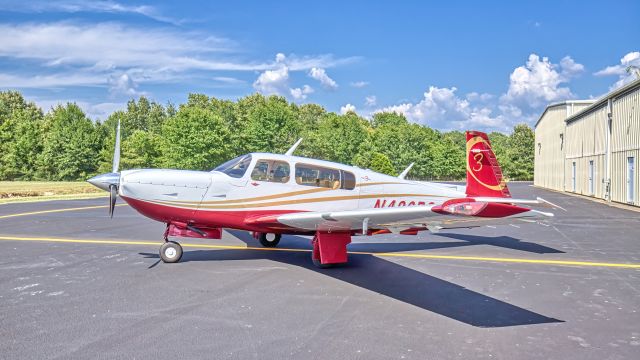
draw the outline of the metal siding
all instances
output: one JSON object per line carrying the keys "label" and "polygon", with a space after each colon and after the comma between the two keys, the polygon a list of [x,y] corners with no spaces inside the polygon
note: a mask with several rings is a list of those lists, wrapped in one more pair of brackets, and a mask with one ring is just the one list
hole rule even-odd
{"label": "metal siding", "polygon": [[[602,198],[604,198],[604,192],[603,183],[606,170],[604,165],[605,161],[605,134],[606,130],[607,110],[605,106],[586,115],[578,121],[575,121],[568,124],[566,129],[567,139],[566,163],[565,167],[567,174],[571,174],[572,162],[576,161],[576,186],[575,193]],[[589,188],[589,161],[594,160],[594,192],[592,195]],[[567,176],[565,183],[565,190],[573,192],[573,180],[571,176]]]}
{"label": "metal siding", "polygon": [[[564,120],[569,116],[589,106],[588,104],[559,105],[548,108],[535,130],[536,148],[534,184],[542,187],[573,192],[572,163],[576,162],[576,193],[605,199],[606,163],[606,134],[609,108],[606,102],[601,102],[598,106],[575,118],[567,125]],[[640,206],[640,87],[625,94],[613,93],[618,98],[613,98],[612,106],[611,151],[611,201],[627,203],[627,157],[635,156],[634,205]],[[589,160],[594,160],[594,192],[592,196],[589,187]],[[560,147],[559,133],[564,133],[564,147]],[[538,150],[538,143],[542,144]]]}
{"label": "metal siding", "polygon": [[612,201],[627,203],[627,157],[635,157],[636,166],[635,170],[634,189],[635,187],[633,204],[640,207],[638,164],[640,161],[640,90],[636,90],[613,100],[612,141],[612,166],[611,170],[612,194]]}
{"label": "metal siding", "polygon": [[[540,121],[535,130],[535,142],[534,185],[557,190],[564,190],[564,154],[565,148],[561,142],[560,135],[565,133],[566,105],[560,105],[553,108],[548,109],[544,116]],[[564,142],[566,145],[566,135],[564,135]]]}

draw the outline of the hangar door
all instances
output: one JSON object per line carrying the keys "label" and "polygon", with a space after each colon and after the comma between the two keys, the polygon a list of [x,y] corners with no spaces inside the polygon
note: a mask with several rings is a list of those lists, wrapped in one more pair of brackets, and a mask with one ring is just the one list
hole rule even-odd
{"label": "hangar door", "polygon": [[634,183],[635,175],[635,157],[628,157],[627,160],[627,203],[633,203],[635,196],[634,192],[635,188],[635,181]]}

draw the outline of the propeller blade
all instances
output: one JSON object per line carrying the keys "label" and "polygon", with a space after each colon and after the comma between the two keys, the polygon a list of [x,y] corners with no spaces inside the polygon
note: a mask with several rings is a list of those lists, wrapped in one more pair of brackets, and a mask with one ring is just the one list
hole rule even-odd
{"label": "propeller blade", "polygon": [[119,119],[118,123],[115,142],[113,160],[112,169],[112,173],[117,173],[119,169],[120,155],[120,121]]}
{"label": "propeller blade", "polygon": [[109,200],[109,214],[110,218],[113,218],[114,209],[116,204],[117,196],[117,187],[114,185],[110,185],[109,188],[110,195]]}

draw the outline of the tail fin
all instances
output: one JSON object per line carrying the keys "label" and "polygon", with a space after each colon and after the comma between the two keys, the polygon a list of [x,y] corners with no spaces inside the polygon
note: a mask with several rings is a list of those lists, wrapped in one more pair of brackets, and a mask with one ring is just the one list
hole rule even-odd
{"label": "tail fin", "polygon": [[501,169],[493,152],[487,134],[477,131],[466,131],[466,147],[467,163],[466,168],[467,180],[466,195],[471,196],[502,197],[510,198],[511,195],[503,177]]}

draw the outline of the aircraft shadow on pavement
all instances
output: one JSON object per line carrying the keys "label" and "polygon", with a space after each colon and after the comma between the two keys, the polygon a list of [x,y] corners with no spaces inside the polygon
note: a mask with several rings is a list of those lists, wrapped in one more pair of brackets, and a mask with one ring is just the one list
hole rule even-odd
{"label": "aircraft shadow on pavement", "polygon": [[467,242],[470,245],[489,245],[516,250],[540,254],[555,253],[566,253],[563,251],[559,250],[532,242],[524,242],[510,236],[502,236],[492,237],[453,233],[437,233],[436,236],[460,240]]}
{"label": "aircraft shadow on pavement", "polygon": [[[359,243],[361,242],[349,244],[349,251],[366,252],[398,252],[422,250],[430,250],[481,245],[488,245],[515,250],[539,254],[560,253],[565,252],[550,247],[530,242],[524,242],[510,236],[499,236],[495,237],[479,236],[467,234],[447,233],[439,233],[433,235],[443,238],[448,238],[456,241],[441,241],[421,240],[409,242],[384,242],[386,241]],[[308,249],[310,240],[299,236],[283,236],[280,247]],[[252,237],[241,231],[231,230],[226,230],[235,237],[251,247],[261,247],[262,245]]]}
{"label": "aircraft shadow on pavement", "polygon": [[[308,252],[253,251],[239,250],[196,250],[184,252],[182,262],[219,260],[224,261],[266,259],[296,266],[310,270],[392,298],[473,326],[487,328],[563,322],[479,293],[455,284],[371,255],[363,254],[350,254],[348,266],[326,269],[318,269],[312,263]],[[240,239],[253,246],[253,238],[248,234],[232,232]],[[156,253],[139,253],[149,258],[159,258]]]}

